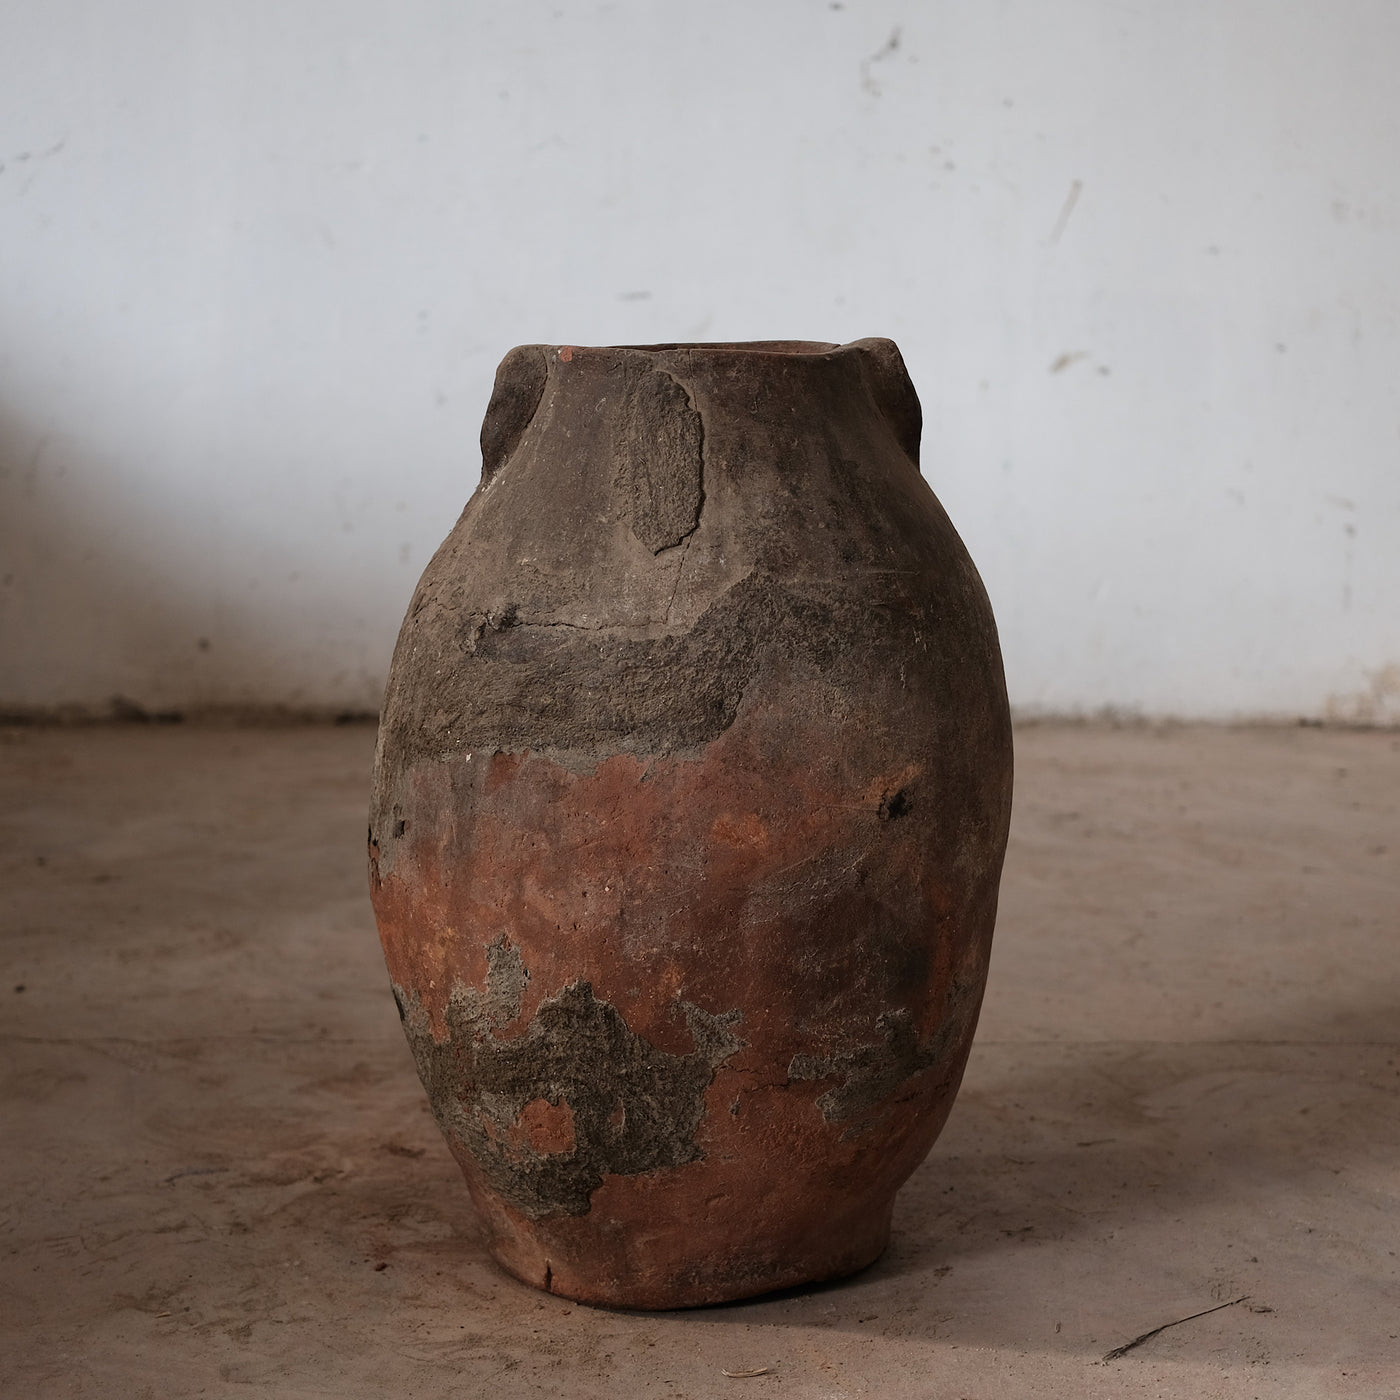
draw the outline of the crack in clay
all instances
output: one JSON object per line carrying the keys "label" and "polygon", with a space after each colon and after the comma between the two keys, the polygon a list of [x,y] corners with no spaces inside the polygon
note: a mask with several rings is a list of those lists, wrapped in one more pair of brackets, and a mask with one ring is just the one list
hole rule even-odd
{"label": "crack in clay", "polygon": [[[671,626],[671,612],[676,590],[673,586],[665,617],[645,618],[624,624],[592,623],[564,620],[543,620],[517,617],[510,623],[511,629],[522,630],[534,629],[543,630],[561,629],[615,637],[645,640],[650,629]],[[463,615],[464,630],[474,642],[478,642],[485,633],[486,614],[478,612]],[[683,544],[683,550],[688,551],[690,540]],[[680,569],[676,581],[678,586]]]}
{"label": "crack in clay", "polygon": [[[609,1175],[632,1176],[704,1160],[694,1137],[705,1111],[704,1097],[718,1067],[747,1044],[732,1031],[741,1018],[737,1008],[715,1016],[690,1003],[680,1002],[695,1049],[684,1055],[669,1054],[633,1032],[613,1005],[596,997],[589,981],[575,980],[543,1000],[523,1033],[502,1041],[493,1032],[518,1017],[529,976],[519,952],[502,937],[489,947],[486,990],[455,984],[446,1007],[447,1039],[438,1041],[418,995],[393,986],[407,1036],[436,1117],[446,1137],[475,1161],[493,1191],[528,1218],[589,1213],[592,1193]],[[558,1151],[537,1148],[521,1125],[527,1107],[540,1102],[571,1117],[573,1143]]]}
{"label": "crack in clay", "polygon": [[[894,653],[904,634],[899,622],[851,603],[816,602],[766,576],[749,575],[719,596],[688,631],[646,637],[569,626],[489,628],[473,618],[467,627],[412,648],[412,664],[391,682],[381,729],[381,770],[404,770],[418,757],[458,748],[507,752],[528,750],[589,755],[625,752],[650,756],[698,750],[732,725],[746,691],[764,664],[774,657],[827,673],[845,654],[844,640],[859,625],[871,650]],[[450,736],[438,716],[456,714]],[[421,670],[426,681],[414,685],[414,672]]]}
{"label": "crack in clay", "polygon": [[686,538],[683,543],[677,566],[675,579],[668,599],[664,618],[659,625],[670,626],[676,598],[691,543],[693,539],[693,535]]}

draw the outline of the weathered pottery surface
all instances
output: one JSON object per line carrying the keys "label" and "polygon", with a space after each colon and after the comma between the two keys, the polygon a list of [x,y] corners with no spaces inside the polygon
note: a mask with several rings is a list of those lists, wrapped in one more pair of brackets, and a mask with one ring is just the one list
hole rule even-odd
{"label": "weathered pottery surface", "polygon": [[866,340],[843,346],[804,342],[607,348],[521,346],[504,359],[482,433],[483,481],[418,585],[396,649],[380,730],[370,825],[371,890],[395,994],[427,1093],[504,1267],[528,1282],[588,1302],[655,1309],[727,1300],[858,1270],[885,1248],[894,1194],[937,1137],[961,1079],[983,991],[1011,798],[1011,737],[1000,656],[989,602],[966,551],[918,469],[920,405],[892,341]]}

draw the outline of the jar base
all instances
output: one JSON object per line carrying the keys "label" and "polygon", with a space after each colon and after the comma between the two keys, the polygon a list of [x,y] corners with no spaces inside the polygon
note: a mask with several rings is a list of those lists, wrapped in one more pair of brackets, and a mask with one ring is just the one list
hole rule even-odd
{"label": "jar base", "polygon": [[695,1237],[700,1231],[646,1229],[643,1238],[626,1239],[611,1231],[608,1244],[594,1249],[568,1249],[567,1231],[526,1227],[497,1232],[489,1247],[494,1260],[516,1279],[547,1292],[591,1306],[650,1311],[691,1308],[733,1302],[801,1286],[825,1283],[858,1273],[873,1264],[888,1247],[893,1201],[843,1220],[756,1240],[710,1252]]}

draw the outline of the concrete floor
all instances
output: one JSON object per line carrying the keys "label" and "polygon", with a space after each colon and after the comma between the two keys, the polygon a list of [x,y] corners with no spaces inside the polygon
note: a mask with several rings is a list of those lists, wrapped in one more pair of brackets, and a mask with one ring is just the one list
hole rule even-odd
{"label": "concrete floor", "polygon": [[[1019,732],[1017,808],[991,983],[972,1061],[948,1130],[900,1197],[894,1247],[874,1269],[841,1285],[696,1313],[645,1315],[593,1311],[516,1285],[484,1257],[464,1187],[429,1117],[398,1026],[367,906],[362,856],[370,728],[221,729],[138,727],[1,731],[0,1391],[4,1396],[569,1397],[947,1397],[1400,1397],[1400,735],[1303,729],[1025,727]],[[1244,1297],[1105,1362],[1103,1355],[1153,1327]],[[721,1372],[763,1367],[769,1375],[729,1380]]]}

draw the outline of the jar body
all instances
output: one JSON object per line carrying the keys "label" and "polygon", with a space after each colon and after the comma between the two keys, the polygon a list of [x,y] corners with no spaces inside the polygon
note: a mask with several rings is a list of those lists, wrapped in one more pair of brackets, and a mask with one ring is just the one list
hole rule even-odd
{"label": "jar body", "polygon": [[857,1270],[884,1249],[894,1195],[941,1130],[962,1074],[984,986],[1011,800],[1011,734],[994,621],[973,565],[917,467],[919,406],[892,343],[868,340],[848,346],[521,347],[504,361],[483,432],[483,482],[419,584],[396,649],[381,725],[370,824],[371,892],[400,1013],[437,1118],[464,1173],[497,1260],[521,1279],[583,1301],[646,1309],[723,1301]]}

